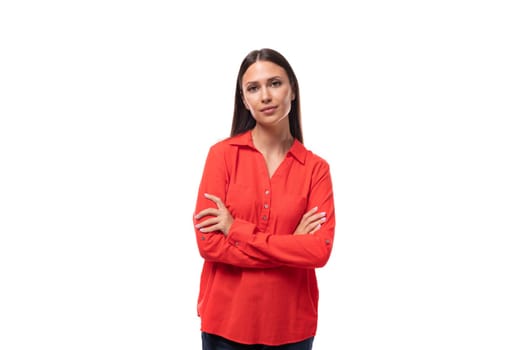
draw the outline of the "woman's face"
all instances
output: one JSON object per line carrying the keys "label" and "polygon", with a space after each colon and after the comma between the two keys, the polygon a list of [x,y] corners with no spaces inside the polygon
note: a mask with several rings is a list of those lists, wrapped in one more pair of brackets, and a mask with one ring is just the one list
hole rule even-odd
{"label": "woman's face", "polygon": [[288,77],[285,70],[281,67],[269,61],[256,61],[247,69],[242,78],[243,101],[246,107],[251,113],[257,123],[270,126],[275,125],[287,118],[291,108],[291,103],[295,97]]}

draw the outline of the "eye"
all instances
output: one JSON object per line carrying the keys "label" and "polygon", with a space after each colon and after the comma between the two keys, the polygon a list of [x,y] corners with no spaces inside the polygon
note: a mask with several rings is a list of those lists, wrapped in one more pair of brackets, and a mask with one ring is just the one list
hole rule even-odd
{"label": "eye", "polygon": [[271,81],[271,86],[274,87],[280,87],[282,84],[283,83],[279,80],[275,80]]}
{"label": "eye", "polygon": [[247,92],[253,93],[257,91],[258,89],[258,87],[254,85],[250,85],[252,86],[249,86],[246,88]]}

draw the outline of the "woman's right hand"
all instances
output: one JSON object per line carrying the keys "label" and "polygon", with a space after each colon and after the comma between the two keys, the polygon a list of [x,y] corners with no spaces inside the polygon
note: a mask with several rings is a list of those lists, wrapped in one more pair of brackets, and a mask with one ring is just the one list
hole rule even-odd
{"label": "woman's right hand", "polygon": [[321,226],[326,220],[326,213],[324,212],[317,213],[318,207],[314,207],[303,215],[303,216],[294,233],[292,234],[297,235],[312,234],[319,230]]}
{"label": "woman's right hand", "polygon": [[217,208],[210,207],[203,210],[194,216],[197,221],[206,216],[211,216],[209,218],[195,225],[195,226],[200,232],[205,233],[210,233],[216,231],[220,231],[226,236],[228,235],[229,231],[234,219],[230,212],[226,206],[219,197],[209,194],[205,193],[204,197],[214,202]]}

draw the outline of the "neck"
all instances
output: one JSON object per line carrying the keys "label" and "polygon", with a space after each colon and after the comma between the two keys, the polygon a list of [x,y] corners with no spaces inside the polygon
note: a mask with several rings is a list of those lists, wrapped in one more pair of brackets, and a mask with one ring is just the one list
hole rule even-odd
{"label": "neck", "polygon": [[277,129],[269,129],[256,125],[252,131],[252,140],[256,148],[263,153],[272,152],[286,153],[292,145],[294,141],[294,139],[290,132],[288,128],[276,130]]}

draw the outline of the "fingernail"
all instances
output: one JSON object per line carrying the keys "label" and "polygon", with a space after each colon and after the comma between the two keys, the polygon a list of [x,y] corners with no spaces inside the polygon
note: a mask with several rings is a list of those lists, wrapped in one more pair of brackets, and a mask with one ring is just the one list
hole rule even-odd
{"label": "fingernail", "polygon": [[321,212],[320,214],[323,216],[327,215],[326,214],[326,212]]}

